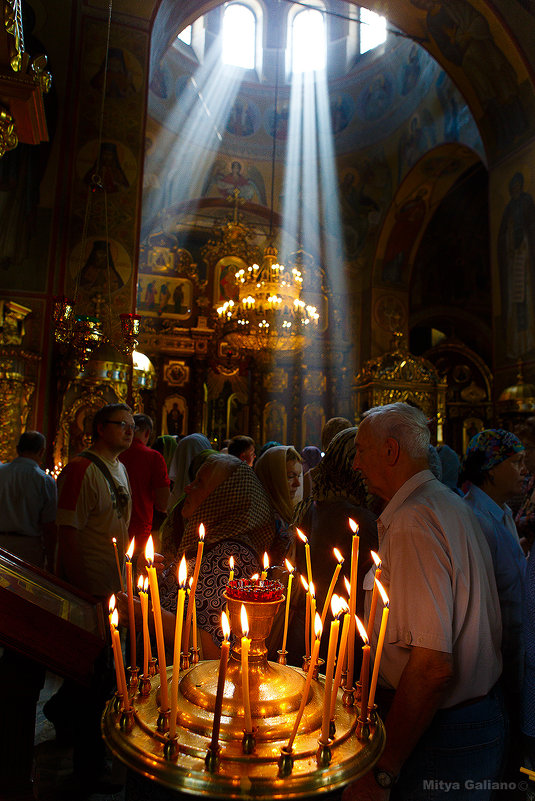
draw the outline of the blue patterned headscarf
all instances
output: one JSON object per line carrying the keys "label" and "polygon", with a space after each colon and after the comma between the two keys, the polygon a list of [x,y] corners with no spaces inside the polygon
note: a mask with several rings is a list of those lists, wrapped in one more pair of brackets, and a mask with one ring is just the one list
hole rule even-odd
{"label": "blue patterned headscarf", "polygon": [[479,455],[481,460],[479,464],[479,468],[484,471],[488,471],[508,458],[516,453],[523,452],[525,449],[520,439],[513,433],[500,429],[486,429],[473,436],[469,443],[464,459],[464,465],[469,460],[471,456]]}

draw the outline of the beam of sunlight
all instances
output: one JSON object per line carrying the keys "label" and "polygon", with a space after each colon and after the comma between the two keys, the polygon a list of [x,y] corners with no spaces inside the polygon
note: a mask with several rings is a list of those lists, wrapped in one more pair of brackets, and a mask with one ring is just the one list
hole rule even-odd
{"label": "beam of sunlight", "polygon": [[[222,80],[220,58],[217,47],[212,47],[205,61],[189,79],[178,100],[169,113],[169,129],[181,131],[180,135],[167,148],[165,153],[159,153],[159,160],[164,166],[159,176],[160,190],[158,198],[150,197],[150,208],[144,201],[144,231],[150,226],[151,209],[163,209],[201,195],[200,183],[202,178],[207,175],[218,154],[232,106],[239,91],[243,70],[227,66]],[[162,146],[160,142],[155,141],[154,150]]]}

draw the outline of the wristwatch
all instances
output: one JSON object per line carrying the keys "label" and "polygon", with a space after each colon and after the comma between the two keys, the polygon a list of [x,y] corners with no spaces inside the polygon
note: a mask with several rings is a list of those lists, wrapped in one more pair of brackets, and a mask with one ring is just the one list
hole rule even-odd
{"label": "wristwatch", "polygon": [[373,770],[375,780],[380,787],[384,789],[388,789],[392,788],[395,783],[398,777],[386,769],[376,766]]}

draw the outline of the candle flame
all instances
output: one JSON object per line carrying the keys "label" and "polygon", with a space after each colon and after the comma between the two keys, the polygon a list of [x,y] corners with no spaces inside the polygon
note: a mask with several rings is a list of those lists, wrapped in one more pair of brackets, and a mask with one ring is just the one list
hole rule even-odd
{"label": "candle flame", "polygon": [[334,555],[337,560],[339,564],[343,564],[344,560],[344,559],[341,553],[337,547],[333,548]]}
{"label": "candle flame", "polygon": [[355,615],[355,618],[358,630],[361,637],[365,644],[368,644],[368,639],[366,631],[362,623],[357,615]]}
{"label": "candle flame", "polygon": [[178,581],[181,588],[185,588],[187,581],[187,568],[185,556],[184,554],[183,556],[178,569]]}
{"label": "candle flame", "polygon": [[302,542],[306,544],[308,543],[308,539],[304,533],[298,528],[296,528],[296,532],[299,537],[302,541]]}
{"label": "candle flame", "polygon": [[308,592],[309,588],[309,586],[306,580],[303,575],[300,575],[300,579],[302,584],[305,591],[306,592]]}
{"label": "candle flame", "polygon": [[357,523],[352,519],[348,517],[349,526],[354,535],[358,533],[359,529],[359,527]]}
{"label": "candle flame", "polygon": [[109,600],[109,612],[112,613],[116,606],[116,598],[114,594],[112,594]]}
{"label": "candle flame", "polygon": [[190,589],[190,591],[193,583],[193,576],[191,576],[188,581],[188,585]]}
{"label": "candle flame", "polygon": [[115,545],[117,541],[115,537],[113,537],[112,540],[112,541]]}
{"label": "candle flame", "polygon": [[376,567],[376,568],[380,568],[381,564],[381,560],[377,553],[372,550],[371,555],[375,563]]}
{"label": "candle flame", "polygon": [[126,553],[127,558],[131,561],[134,552],[135,546],[135,537],[133,537],[131,541],[128,549]]}
{"label": "candle flame", "polygon": [[205,527],[203,523],[202,522],[199,526],[199,537],[200,541],[204,541],[205,535]]}
{"label": "candle flame", "polygon": [[294,569],[295,569],[288,559],[285,559],[285,563],[288,571],[289,573],[293,573]]}
{"label": "candle flame", "polygon": [[344,576],[344,582],[346,590],[349,596],[350,596],[351,592],[351,586],[349,581],[346,576],[345,578]]}
{"label": "candle flame", "polygon": [[118,625],[119,616],[118,618],[118,610],[114,609],[111,615],[111,623],[116,629]]}
{"label": "candle flame", "polygon": [[224,610],[222,613],[221,621],[224,638],[225,641],[228,641],[230,634],[230,627],[227,614]]}
{"label": "candle flame", "polygon": [[246,608],[242,602],[241,609],[241,614],[240,612],[241,621],[242,633],[244,637],[248,637],[249,629],[248,618]]}
{"label": "candle flame", "polygon": [[342,599],[337,595],[333,593],[331,600],[331,609],[333,617],[335,618],[339,617],[343,610]]}
{"label": "candle flame", "polygon": [[348,612],[349,610],[349,606],[345,599],[341,597],[340,598],[340,603],[341,609],[340,614],[344,614]]}
{"label": "candle flame", "polygon": [[234,557],[232,556],[230,556],[229,561],[229,566],[232,571],[234,568]]}
{"label": "candle flame", "polygon": [[310,582],[309,587],[309,592],[312,598],[315,598],[315,590],[314,583],[312,582]]}
{"label": "candle flame", "polygon": [[315,618],[315,622],[314,627],[316,639],[317,639],[321,638],[322,632],[322,626],[321,619],[320,615],[316,612]]}
{"label": "candle flame", "polygon": [[153,542],[152,535],[149,535],[145,549],[145,558],[149,566],[152,566],[154,559],[154,547]]}
{"label": "candle flame", "polygon": [[143,591],[147,593],[148,591],[148,584],[149,586],[148,576],[146,576],[144,577],[143,586]]}
{"label": "candle flame", "polygon": [[377,585],[383,601],[383,604],[388,607],[389,605],[389,599],[383,586],[379,580],[375,578],[375,582]]}
{"label": "candle flame", "polygon": [[263,566],[265,571],[270,567],[269,558],[267,552],[264,552],[263,561]]}
{"label": "candle flame", "polygon": [[256,573],[251,576],[251,581],[258,581],[259,577],[259,575],[260,574]]}
{"label": "candle flame", "polygon": [[143,576],[140,574],[138,578],[137,585],[138,590],[143,590],[143,585],[144,583]]}

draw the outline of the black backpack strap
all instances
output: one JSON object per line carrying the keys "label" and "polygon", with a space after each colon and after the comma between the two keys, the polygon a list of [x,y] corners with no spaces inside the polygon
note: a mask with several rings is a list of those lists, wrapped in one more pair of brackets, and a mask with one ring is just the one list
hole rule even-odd
{"label": "black backpack strap", "polygon": [[117,512],[119,518],[123,517],[127,510],[130,496],[122,487],[117,487],[113,478],[107,466],[99,456],[93,452],[87,450],[80,453],[79,455],[94,463],[102,473],[106,479],[109,485],[113,501],[116,506]]}

